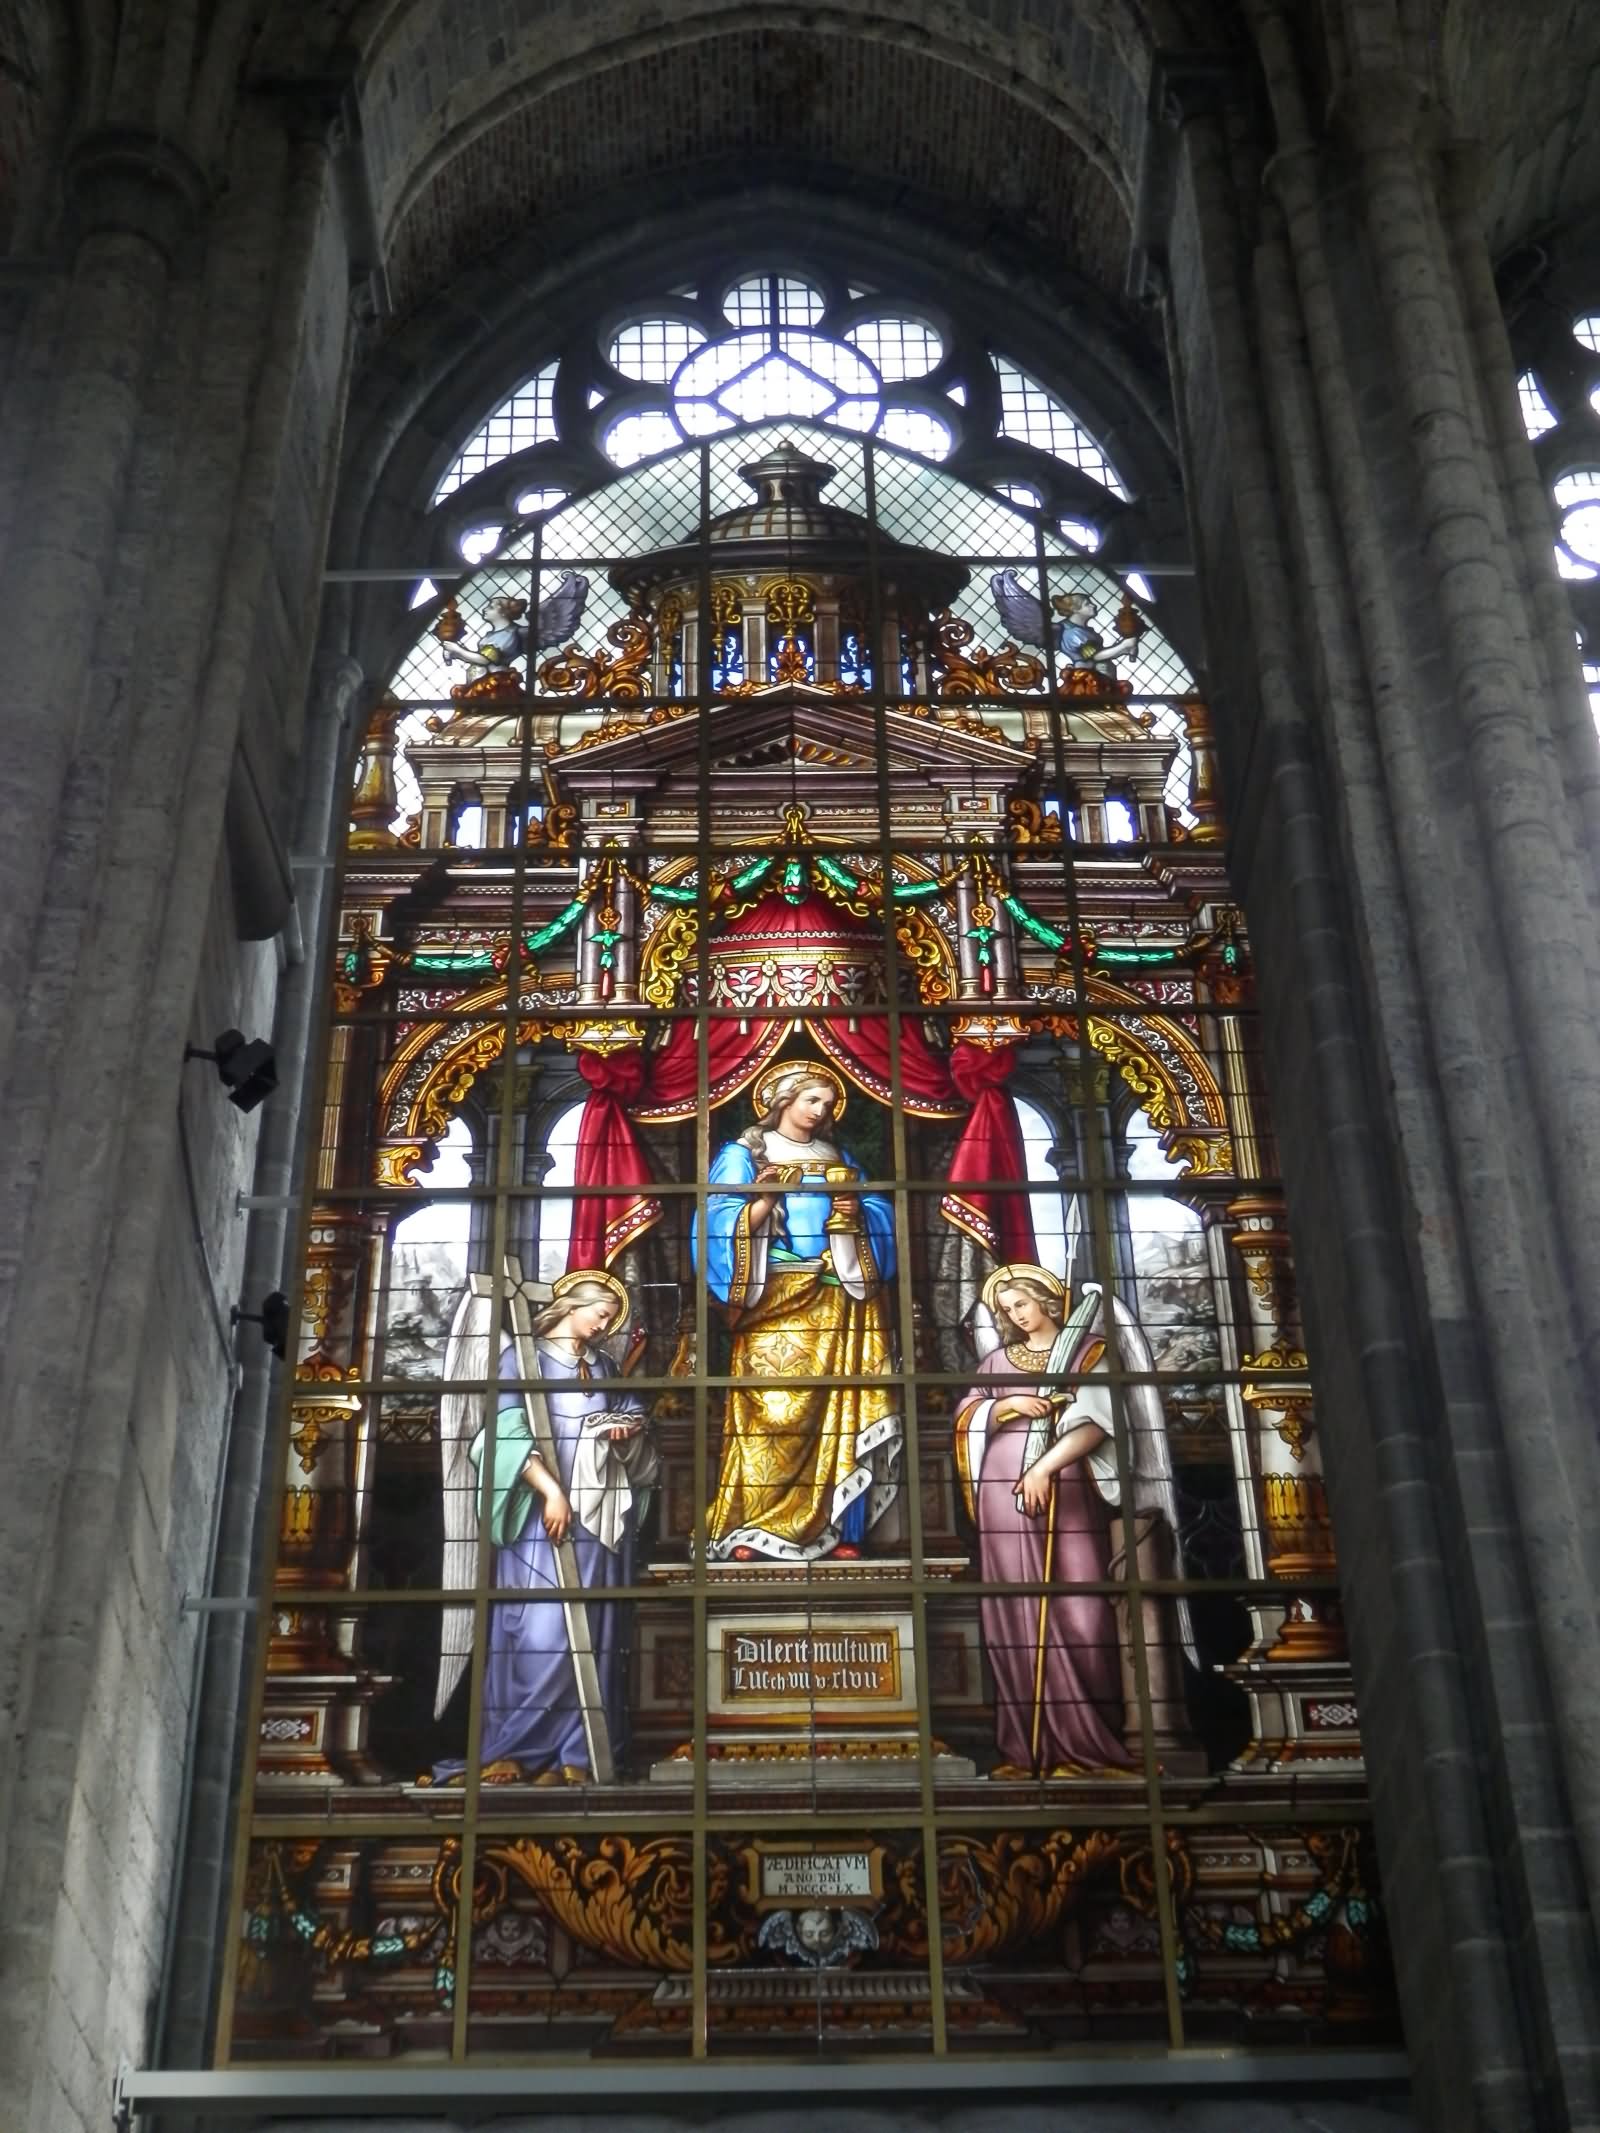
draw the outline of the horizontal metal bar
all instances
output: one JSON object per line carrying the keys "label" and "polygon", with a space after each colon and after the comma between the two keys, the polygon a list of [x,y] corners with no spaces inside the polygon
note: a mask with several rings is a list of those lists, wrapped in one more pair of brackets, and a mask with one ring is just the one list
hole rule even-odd
{"label": "horizontal metal bar", "polygon": [[[429,578],[442,592],[488,570],[531,570],[531,557],[497,557],[491,554],[475,565],[463,559],[448,565],[330,566],[322,573],[326,584],[409,583]],[[1049,569],[1070,569],[1087,565],[1105,576],[1122,580],[1136,574],[1147,578],[1195,576],[1193,563],[1100,562],[1095,553],[1048,557]],[[601,569],[632,558],[617,550],[600,555],[541,561],[541,575],[552,576],[576,568]],[[967,563],[972,567],[1025,567],[1037,572],[1037,558],[1032,555],[1011,557],[988,555],[967,557],[953,556],[947,560]]]}
{"label": "horizontal metal bar", "polygon": [[[780,1594],[787,1608],[832,1610],[845,1601],[900,1601],[924,1590],[933,1602],[986,1597],[1019,1598],[1088,1594],[1123,1597],[1129,1589],[1125,1579],[990,1580],[898,1574],[880,1577],[870,1574],[873,1558],[860,1558],[870,1573],[860,1577],[781,1579],[697,1576],[690,1562],[671,1566],[683,1574],[653,1582],[600,1587],[605,1603],[678,1604],[702,1589],[716,1600],[740,1604],[768,1602]],[[439,1587],[342,1587],[336,1591],[301,1590],[285,1582],[266,1595],[267,1605],[304,1612],[356,1613],[378,1607],[417,1607],[461,1604],[462,1590]],[[1216,1578],[1139,1578],[1139,1591],[1150,1596],[1217,1596],[1274,1606],[1307,1594],[1340,1592],[1339,1577],[1329,1574],[1286,1581]],[[569,1604],[561,1588],[489,1586],[488,1600],[517,1606]],[[184,1611],[253,1612],[261,1605],[260,1599],[191,1600],[184,1598]]]}
{"label": "horizontal metal bar", "polygon": [[[814,1833],[860,1836],[868,1822],[874,1835],[925,1830],[930,1819],[920,1806],[896,1809],[878,1801],[916,1795],[920,1777],[913,1766],[893,1788],[886,1784],[866,1811],[860,1798],[848,1808],[818,1808],[814,1793],[846,1790],[849,1779],[834,1777],[764,1791],[759,1814],[730,1790],[728,1806],[694,1813],[684,1757],[685,1779],[670,1788],[684,1797],[683,1807],[624,1811],[608,1800],[587,1806],[579,1788],[559,1788],[560,1810],[535,1813],[501,1800],[478,1811],[473,1827],[489,1842],[512,1843],[526,1837],[565,1837],[578,1833],[656,1837],[691,1835],[696,1830],[743,1839],[755,1832],[795,1843]],[[1367,1827],[1371,1813],[1364,1800],[1334,1791],[1360,1775],[1347,1764],[1340,1772],[1297,1778],[1280,1797],[1264,1803],[1240,1802],[1226,1795],[1191,1807],[1172,1797],[1169,1780],[1163,1780],[1162,1818],[1173,1829],[1249,1830],[1289,1837],[1308,1827]],[[1098,1829],[1150,1829],[1151,1782],[1142,1775],[1126,1780],[1127,1802],[1111,1804],[1103,1791],[1090,1804],[1079,1781],[1042,1781],[1028,1781],[1032,1806],[1011,1798],[993,1805],[954,1807],[938,1799],[931,1821],[939,1834],[1024,1829],[1056,1831],[1089,1818]],[[326,1802],[318,1814],[257,1809],[250,1823],[251,1840],[395,1840],[460,1837],[466,1819],[463,1790],[439,1788],[439,1800],[461,1802],[453,1812],[445,1805],[365,1816],[333,1812],[336,1790],[325,1788],[314,1796]]]}
{"label": "horizontal metal bar", "polygon": [[809,2106],[825,2097],[991,2090],[1087,2095],[1156,2090],[1398,2090],[1409,2086],[1409,2064],[1401,2052],[1207,2049],[1138,2053],[1057,2052],[1026,2060],[979,2055],[900,2054],[880,2046],[870,2059],[799,2055],[764,2060],[654,2061],[646,2064],[531,2058],[524,2065],[446,2066],[412,2062],[403,2067],[269,2068],[224,2072],[175,2072],[128,2068],[119,2077],[114,2101],[135,2115],[163,2108],[243,2116],[268,2109],[289,2116],[370,2115],[399,2111],[409,2117],[466,2104],[503,2102],[528,2112],[580,2103],[602,2108],[632,2099],[747,2099],[761,2092],[793,2098],[794,2071],[804,2070]]}
{"label": "horizontal metal bar", "polygon": [[[875,1178],[868,1174],[840,1182],[812,1176],[789,1183],[774,1180],[656,1179],[636,1189],[638,1198],[691,1199],[704,1188],[717,1197],[756,1199],[780,1189],[784,1197],[889,1197],[897,1193],[924,1197],[956,1191],[993,1195],[1061,1197],[1073,1194],[1138,1202],[1174,1198],[1174,1187],[1214,1183],[1214,1177],[1129,1178],[1105,1182],[1068,1175],[1048,1183],[1038,1178],[969,1178],[954,1182],[948,1177]],[[488,1205],[499,1198],[534,1197],[549,1200],[587,1200],[620,1198],[630,1189],[611,1178],[593,1185],[542,1181],[502,1186],[493,1184],[405,1188],[411,1195],[439,1205]],[[338,1192],[355,1193],[386,1210],[405,1203],[402,1189],[376,1186],[324,1189],[310,1186],[302,1196],[237,1196],[239,1206],[281,1207],[305,1198],[321,1203]],[[1234,1198],[1260,1199],[1268,1180],[1259,1177],[1241,1178],[1228,1173],[1222,1180]]]}
{"label": "horizontal metal bar", "polygon": [[[643,1392],[687,1391],[702,1383],[708,1390],[800,1390],[812,1387],[851,1390],[878,1390],[897,1387],[968,1389],[974,1385],[977,1365],[954,1372],[922,1370],[914,1366],[848,1375],[798,1372],[736,1375],[697,1371],[692,1378],[639,1372],[615,1381],[613,1390]],[[1310,1371],[1272,1368],[1234,1370],[1169,1368],[1137,1371],[1106,1364],[1090,1370],[996,1369],[986,1374],[983,1384],[1033,1391],[1047,1384],[1062,1392],[1111,1384],[1212,1388],[1259,1383],[1282,1391],[1299,1391],[1310,1383]],[[529,1376],[507,1372],[495,1378],[444,1375],[442,1368],[436,1377],[351,1377],[336,1381],[299,1380],[296,1399],[325,1402],[333,1396],[379,1393],[425,1397],[447,1390],[460,1394],[511,1393],[531,1388],[570,1389],[572,1378],[552,1373]],[[680,1286],[692,1286],[687,1275]]]}

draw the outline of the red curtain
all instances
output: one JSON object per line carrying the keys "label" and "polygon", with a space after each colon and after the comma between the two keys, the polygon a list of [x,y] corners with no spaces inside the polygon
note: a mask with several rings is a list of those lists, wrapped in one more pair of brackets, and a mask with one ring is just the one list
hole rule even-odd
{"label": "red curtain", "polygon": [[[707,1021],[708,1099],[713,1108],[756,1077],[768,1059],[778,1050],[791,1025],[787,1018],[760,1018],[745,1024],[731,1018]],[[634,1117],[651,1124],[692,1117],[696,1103],[698,1046],[695,1026],[691,1019],[673,1023],[665,1045],[648,1057],[642,1099],[634,1108]]]}
{"label": "red curtain", "polygon": [[568,1265],[569,1269],[606,1267],[621,1250],[661,1218],[662,1206],[649,1191],[653,1178],[626,1108],[639,1097],[645,1078],[644,1059],[636,1049],[609,1054],[579,1053],[579,1070],[591,1088],[580,1123],[574,1181],[580,1187],[615,1187],[612,1192],[574,1198]]}
{"label": "red curtain", "polygon": [[[575,1200],[568,1268],[605,1265],[661,1217],[648,1163],[634,1125],[691,1117],[696,1103],[698,1043],[692,1020],[675,1023],[660,1050],[580,1055],[580,1070],[591,1088],[579,1129],[575,1177],[578,1186],[614,1188]],[[930,1045],[921,1018],[909,1012],[900,1021],[900,1090],[912,1115],[952,1118],[971,1105],[940,1211],[1001,1260],[1032,1258],[1034,1246],[1027,1195],[985,1192],[988,1181],[1024,1181],[1026,1172],[1020,1129],[1005,1087],[1012,1068],[1012,1054],[958,1043],[948,1060]],[[707,1024],[709,1098],[714,1107],[749,1085],[782,1045],[795,1021],[802,1020],[811,1039],[859,1087],[885,1103],[891,1091],[889,1031],[882,1013],[773,1013],[770,998],[753,1004],[750,1019],[718,1018]],[[771,895],[718,937],[723,945],[797,942],[809,932],[837,935],[862,923],[808,895],[798,906]]]}
{"label": "red curtain", "polygon": [[1034,1260],[1035,1246],[1028,1195],[1021,1191],[996,1192],[984,1189],[993,1182],[1021,1182],[1027,1178],[1026,1160],[1017,1113],[1006,1089],[1015,1064],[1013,1052],[961,1043],[953,1047],[949,1078],[973,1107],[949,1168],[950,1187],[941,1201],[941,1214],[991,1253],[998,1263]]}
{"label": "red curtain", "polygon": [[[808,1032],[820,1049],[854,1081],[882,1102],[889,1102],[891,1088],[889,1027],[885,1015],[859,1017],[853,1028],[848,1018],[822,1016],[808,1021]],[[920,1017],[903,1013],[900,1022],[900,1082],[903,1103],[913,1115],[951,1118],[960,1114],[960,1102],[953,1096],[951,1071],[946,1059],[929,1045]]]}
{"label": "red curtain", "polygon": [[[634,1048],[610,1054],[579,1053],[579,1069],[591,1089],[579,1125],[575,1170],[577,1186],[615,1188],[574,1199],[568,1270],[605,1266],[662,1217],[662,1204],[651,1194],[652,1174],[634,1123],[692,1116],[697,1084],[697,1041],[693,1022],[675,1023],[666,1044],[652,1056]],[[788,1021],[762,1021],[743,1027],[732,1019],[708,1024],[709,1084],[713,1099],[753,1077],[787,1035]]]}

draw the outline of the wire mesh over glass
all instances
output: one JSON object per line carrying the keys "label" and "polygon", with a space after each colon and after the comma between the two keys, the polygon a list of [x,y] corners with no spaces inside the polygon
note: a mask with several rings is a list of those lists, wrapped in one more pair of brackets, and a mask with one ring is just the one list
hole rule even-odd
{"label": "wire mesh over glass", "polygon": [[1190,686],[1142,687],[1172,654],[1115,582],[1009,506],[888,448],[789,428],[719,436],[546,514],[445,604],[372,713],[352,795],[281,1466],[221,2047],[224,2063],[340,2059],[937,2056],[1371,2042],[1394,2030],[1316,1417],[1257,1038],[1250,946],[1229,895],[1204,704]]}

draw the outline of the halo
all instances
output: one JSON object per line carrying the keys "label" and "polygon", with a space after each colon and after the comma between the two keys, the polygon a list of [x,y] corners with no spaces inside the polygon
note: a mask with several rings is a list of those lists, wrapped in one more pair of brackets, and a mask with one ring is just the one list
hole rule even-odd
{"label": "halo", "polygon": [[815,1061],[791,1059],[772,1068],[754,1084],[753,1097],[758,1119],[765,1117],[772,1107],[777,1087],[788,1077],[802,1077],[830,1087],[834,1093],[833,1117],[836,1121],[844,1112],[847,1101],[847,1086],[843,1078],[830,1067]]}
{"label": "halo", "polygon": [[575,1285],[584,1282],[596,1282],[610,1291],[619,1304],[619,1316],[607,1331],[609,1337],[621,1332],[627,1325],[631,1312],[631,1301],[623,1282],[609,1270],[597,1268],[571,1269],[554,1281],[551,1288],[551,1301],[558,1300]]}
{"label": "halo", "polygon": [[1068,1294],[1066,1285],[1059,1277],[1036,1263],[1014,1262],[999,1266],[985,1279],[980,1293],[982,1300],[992,1315],[996,1313],[999,1293],[1003,1287],[1013,1285],[1020,1279],[1030,1280],[1047,1289],[1064,1303]]}

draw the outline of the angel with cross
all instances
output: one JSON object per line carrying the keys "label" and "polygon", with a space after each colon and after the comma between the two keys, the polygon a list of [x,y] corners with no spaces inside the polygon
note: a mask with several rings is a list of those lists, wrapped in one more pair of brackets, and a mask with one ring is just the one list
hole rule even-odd
{"label": "angel with cross", "polygon": [[[492,1435],[483,1425],[483,1391],[464,1389],[489,1375],[493,1282],[475,1276],[458,1308],[447,1349],[441,1428],[445,1523],[444,1586],[469,1598],[445,1608],[435,1716],[442,1715],[468,1664],[473,1639],[481,1505],[492,1547],[490,1587],[528,1592],[527,1602],[491,1602],[483,1682],[480,1781],[484,1783],[612,1781],[625,1713],[625,1639],[618,1606],[600,1595],[632,1581],[635,1540],[660,1466],[644,1412],[603,1343],[626,1327],[630,1299],[620,1279],[604,1269],[569,1270],[544,1298],[507,1262],[511,1338],[500,1351],[500,1381],[524,1380],[522,1390],[501,1390]],[[435,1765],[434,1783],[457,1781],[465,1767],[458,1759]]]}

